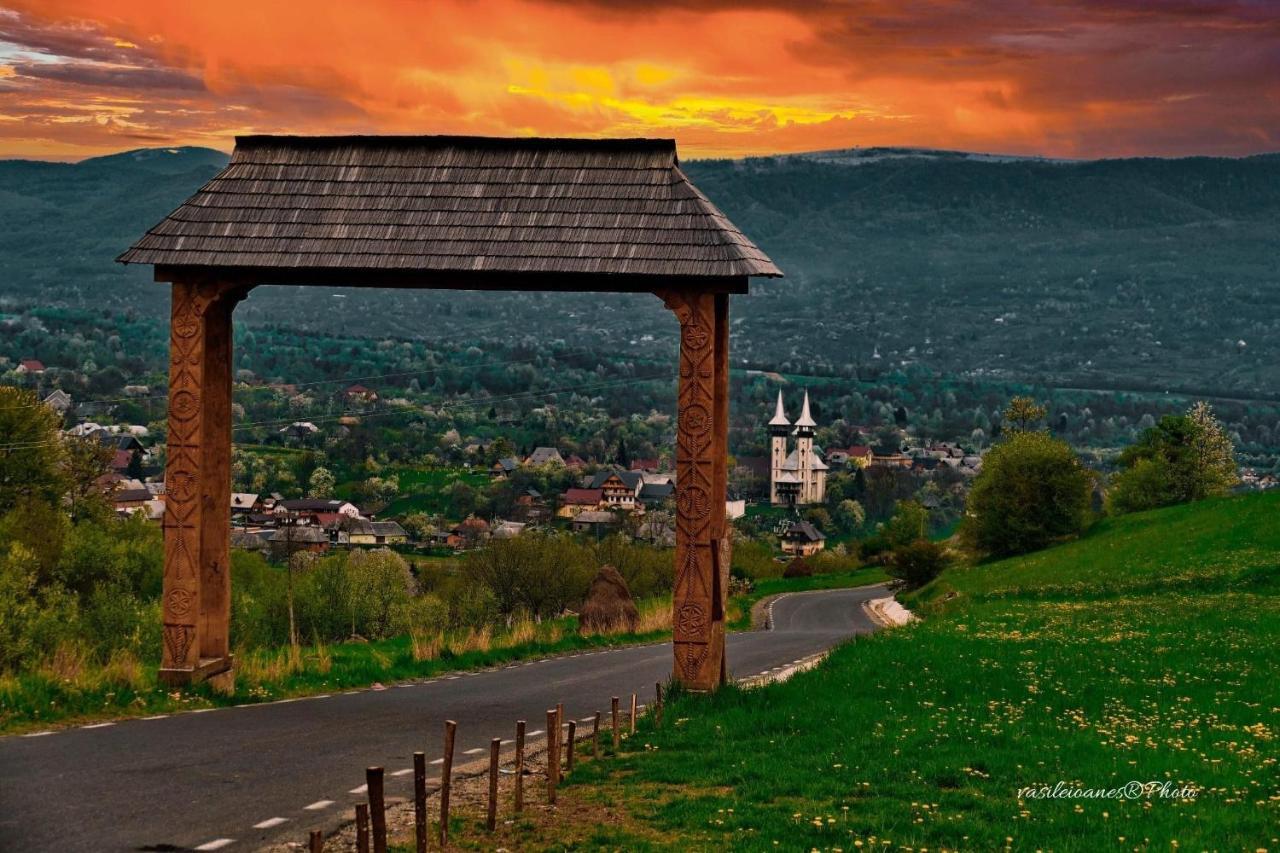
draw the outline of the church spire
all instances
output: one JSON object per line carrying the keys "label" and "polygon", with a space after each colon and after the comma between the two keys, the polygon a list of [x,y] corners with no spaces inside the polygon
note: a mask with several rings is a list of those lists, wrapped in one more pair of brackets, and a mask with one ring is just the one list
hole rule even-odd
{"label": "church spire", "polygon": [[799,418],[794,425],[798,427],[816,427],[816,423],[812,417],[810,411],[810,405],[808,392],[806,390],[803,403],[802,412]]}
{"label": "church spire", "polygon": [[771,426],[789,426],[790,424],[784,409],[782,390],[779,390],[778,395],[775,414],[769,424]]}

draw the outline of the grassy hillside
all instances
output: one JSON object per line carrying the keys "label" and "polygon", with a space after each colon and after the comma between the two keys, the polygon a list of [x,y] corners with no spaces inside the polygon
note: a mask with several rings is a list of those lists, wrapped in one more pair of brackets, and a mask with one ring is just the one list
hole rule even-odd
{"label": "grassy hillside", "polygon": [[[656,729],[650,720],[617,761],[592,763],[572,780],[570,812],[584,816],[567,826],[541,826],[516,833],[513,844],[624,848],[890,850],[1276,850],[1280,811],[1276,735],[1280,725],[1280,576],[1276,554],[1280,495],[1261,494],[1160,511],[1102,526],[1086,539],[1039,555],[949,573],[928,598],[934,613],[922,622],[842,647],[820,668],[764,690],[678,698]],[[1132,781],[1195,788],[1194,800],[1140,793],[1134,798],[1035,799],[1018,790],[1061,782],[1086,788],[1122,788]]]}
{"label": "grassy hillside", "polygon": [[1178,589],[1190,591],[1248,590],[1275,585],[1280,578],[1280,490],[1166,508],[1156,511],[1104,519],[1080,539],[1035,554],[951,570],[928,587],[901,598],[909,607],[933,610],[955,596],[981,601],[999,598],[1090,598]]}

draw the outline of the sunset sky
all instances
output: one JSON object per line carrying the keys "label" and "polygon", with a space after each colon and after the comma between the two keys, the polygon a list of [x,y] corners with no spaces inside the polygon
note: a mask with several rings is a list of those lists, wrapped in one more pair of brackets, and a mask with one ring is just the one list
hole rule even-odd
{"label": "sunset sky", "polygon": [[1253,153],[1280,150],[1280,0],[819,0],[815,2],[500,0],[468,2],[219,0],[0,0],[0,155],[70,159],[141,146],[204,145],[228,150],[239,133],[458,133],[490,135],[675,136],[685,157],[740,155],[878,145],[903,145],[1073,157]]}

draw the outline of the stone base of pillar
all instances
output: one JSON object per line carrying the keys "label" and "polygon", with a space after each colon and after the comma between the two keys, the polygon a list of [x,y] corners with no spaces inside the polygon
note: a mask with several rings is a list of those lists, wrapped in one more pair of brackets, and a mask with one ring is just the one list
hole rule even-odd
{"label": "stone base of pillar", "polygon": [[[198,666],[194,668],[169,668],[161,667],[158,671],[158,679],[162,685],[173,687],[184,687],[207,681],[213,684],[215,690],[228,693],[234,691],[234,656],[230,655],[223,658],[213,658],[201,659]],[[223,691],[216,684],[228,682],[232,685],[230,690]],[[221,682],[216,681],[221,678]]]}

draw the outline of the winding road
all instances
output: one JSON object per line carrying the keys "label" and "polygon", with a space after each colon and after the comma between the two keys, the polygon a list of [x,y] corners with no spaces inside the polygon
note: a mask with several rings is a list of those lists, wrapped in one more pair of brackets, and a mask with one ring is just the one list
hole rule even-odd
{"label": "winding road", "polygon": [[[388,798],[412,794],[412,752],[423,749],[429,761],[440,756],[443,720],[459,721],[456,765],[478,758],[492,737],[512,737],[516,719],[527,719],[532,741],[541,733],[546,710],[563,701],[567,719],[583,719],[609,708],[610,696],[651,698],[655,682],[667,680],[671,669],[670,644],[663,643],[570,655],[371,690],[117,722],[0,739],[0,851],[126,851],[247,850],[271,842],[306,839],[308,830],[334,828],[363,797],[364,767],[386,766]],[[746,678],[784,667],[876,627],[861,605],[886,593],[883,585],[850,589],[789,594],[774,602],[771,630],[732,634],[727,653],[733,677]]]}

